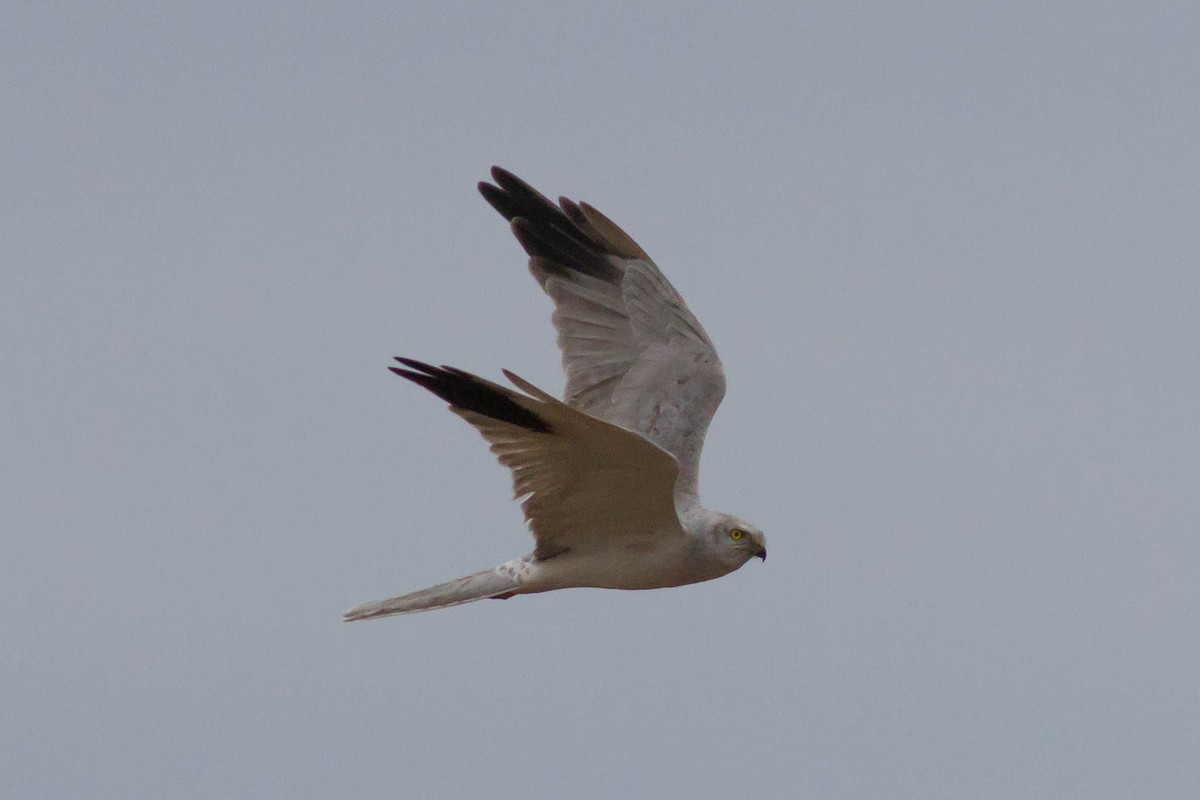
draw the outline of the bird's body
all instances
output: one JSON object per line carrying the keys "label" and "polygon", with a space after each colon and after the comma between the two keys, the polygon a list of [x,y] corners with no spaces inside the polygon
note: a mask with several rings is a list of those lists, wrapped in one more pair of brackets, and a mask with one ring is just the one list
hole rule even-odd
{"label": "bird's body", "polygon": [[527,585],[538,591],[570,587],[590,587],[628,590],[669,588],[718,577],[728,569],[712,575],[712,569],[705,569],[706,562],[697,551],[697,543],[689,536],[673,537],[666,541],[660,536],[650,533],[643,536],[633,535],[615,546],[596,551],[580,553],[567,552],[556,558],[544,561],[530,560]]}
{"label": "bird's body", "polygon": [[451,606],[479,599],[578,587],[648,589],[672,587],[717,578],[766,553],[762,532],[735,517],[703,508],[698,499],[698,465],[705,432],[725,390],[724,370],[706,333],[664,276],[635,242],[596,209],[561,198],[557,206],[507,171],[493,167],[494,184],[480,183],[480,192],[507,220],[530,257],[529,269],[552,300],[567,381],[563,402],[505,370],[518,392],[459,370],[402,358],[392,370],[448,401],[452,410],[480,431],[502,464],[509,468],[536,546],[529,556],[403,596],[358,606],[344,616],[351,621]]}

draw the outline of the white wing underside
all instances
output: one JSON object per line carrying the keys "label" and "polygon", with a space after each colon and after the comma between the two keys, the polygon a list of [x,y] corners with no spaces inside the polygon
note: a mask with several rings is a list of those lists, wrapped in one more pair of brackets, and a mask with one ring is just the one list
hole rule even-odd
{"label": "white wing underside", "polygon": [[495,169],[492,174],[498,185],[480,184],[484,197],[513,223],[514,232],[531,257],[528,267],[556,306],[552,316],[566,374],[565,402],[591,415],[636,432],[675,455],[681,472],[674,490],[681,507],[697,504],[699,462],[705,434],[726,390],[723,368],[711,341],[682,298],[644,251],[615,224],[586,204],[560,198],[558,207],[507,171]]}
{"label": "white wing underside", "polygon": [[[638,260],[624,263],[622,284],[615,286],[584,275],[546,276],[542,285],[557,307],[552,315],[567,377],[563,400],[576,408],[639,433],[677,457],[680,463],[679,494],[697,496],[699,460],[707,427],[725,392],[723,367],[706,335],[675,291],[652,263]],[[530,264],[537,275],[537,264]]]}

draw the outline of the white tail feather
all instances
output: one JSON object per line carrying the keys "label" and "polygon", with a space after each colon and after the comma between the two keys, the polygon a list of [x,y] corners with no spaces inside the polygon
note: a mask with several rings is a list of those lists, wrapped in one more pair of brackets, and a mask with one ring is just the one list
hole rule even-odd
{"label": "white tail feather", "polygon": [[515,576],[512,562],[397,597],[368,603],[356,607],[344,613],[344,621],[355,621],[443,608],[516,592],[521,587]]}

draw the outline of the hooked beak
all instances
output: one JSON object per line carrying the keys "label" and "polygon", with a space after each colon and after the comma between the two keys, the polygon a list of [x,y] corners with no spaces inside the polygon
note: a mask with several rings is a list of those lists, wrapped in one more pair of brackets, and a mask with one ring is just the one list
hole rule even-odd
{"label": "hooked beak", "polygon": [[765,563],[767,552],[765,546],[759,549],[755,555],[761,559]]}

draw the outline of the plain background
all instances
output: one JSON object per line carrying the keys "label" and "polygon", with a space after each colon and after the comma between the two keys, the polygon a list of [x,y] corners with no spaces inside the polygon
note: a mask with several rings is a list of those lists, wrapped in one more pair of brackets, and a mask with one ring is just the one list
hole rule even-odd
{"label": "plain background", "polygon": [[[405,4],[4,4],[0,40],[0,368],[0,588],[0,796],[15,798],[718,798],[1185,798],[1200,786],[1200,101],[1200,10],[1178,3]],[[549,311],[504,223],[474,191],[496,162],[551,193],[586,199],[620,222],[657,260],[707,327],[725,360],[730,390],[709,436],[701,485],[708,505],[746,517],[768,532],[771,558],[713,583],[648,594],[577,590],[350,626],[339,621],[346,607],[457,576],[529,551],[506,476],[470,428],[384,368],[397,353],[497,376],[505,366],[554,391],[562,386]]]}

